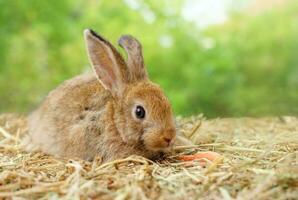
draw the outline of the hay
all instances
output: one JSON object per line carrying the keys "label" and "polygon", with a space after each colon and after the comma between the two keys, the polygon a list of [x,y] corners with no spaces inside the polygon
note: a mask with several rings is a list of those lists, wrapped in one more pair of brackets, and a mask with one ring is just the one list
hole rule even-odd
{"label": "hay", "polygon": [[[178,119],[178,127],[181,133],[190,138],[197,145],[175,147],[176,153],[165,160],[157,162],[153,162],[142,157],[134,156],[101,165],[99,157],[92,162],[77,160],[64,160],[40,153],[31,153],[23,152],[20,147],[20,138],[27,132],[25,118],[21,116],[8,114],[0,116],[0,198],[14,197],[19,199],[28,198],[55,199],[59,198],[68,199],[139,199],[267,199],[298,199],[298,119],[293,117],[253,119],[249,118],[204,120],[201,116],[184,119]],[[205,168],[196,163],[191,164],[176,160],[177,155],[194,153],[209,150],[215,151],[223,155],[225,159],[212,163],[207,163]]]}

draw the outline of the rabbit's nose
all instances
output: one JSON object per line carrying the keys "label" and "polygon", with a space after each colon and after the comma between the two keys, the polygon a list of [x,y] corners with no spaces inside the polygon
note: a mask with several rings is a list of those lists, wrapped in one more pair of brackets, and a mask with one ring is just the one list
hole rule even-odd
{"label": "rabbit's nose", "polygon": [[175,137],[175,131],[172,129],[168,129],[164,131],[163,130],[163,134],[161,139],[165,142],[164,145],[165,143],[167,147],[170,146],[173,141]]}
{"label": "rabbit's nose", "polygon": [[168,145],[171,143],[172,139],[173,138],[167,137],[163,137],[163,139],[167,144]]}

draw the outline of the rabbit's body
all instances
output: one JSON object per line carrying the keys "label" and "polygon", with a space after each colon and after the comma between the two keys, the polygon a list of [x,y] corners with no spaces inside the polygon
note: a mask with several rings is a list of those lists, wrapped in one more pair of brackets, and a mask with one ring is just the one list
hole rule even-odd
{"label": "rabbit's body", "polygon": [[[100,128],[98,123],[102,121],[103,114],[107,108],[108,101],[111,100],[110,94],[104,90],[104,89],[93,74],[79,76],[67,81],[50,93],[39,109],[32,113],[29,117],[29,124],[32,142],[29,148],[39,149],[48,153],[61,156],[89,158],[95,155],[96,148],[91,148],[91,152],[87,150],[91,145],[86,141],[102,137]],[[61,134],[62,132],[68,133],[66,134]],[[95,126],[93,125],[96,120]],[[85,155],[87,151],[89,153]]]}
{"label": "rabbit's body", "polygon": [[[148,80],[146,74],[145,69],[140,66],[127,72],[120,71],[126,69],[126,65],[118,53],[114,53],[115,49],[101,37],[92,32],[88,31],[85,35],[87,41],[90,59],[97,77],[93,74],[86,74],[78,76],[65,82],[50,93],[40,107],[29,116],[29,134],[25,141],[28,150],[40,150],[47,153],[68,158],[75,157],[91,160],[97,155],[101,156],[104,162],[128,156],[134,154],[152,158],[167,150],[175,136],[175,129],[170,104],[159,87]],[[130,38],[125,38],[129,43],[123,46],[129,48],[137,41]],[[134,55],[135,52],[130,52],[131,49],[127,49],[129,56]],[[97,53],[100,52],[100,57],[99,59]],[[101,63],[96,63],[98,58]]]}

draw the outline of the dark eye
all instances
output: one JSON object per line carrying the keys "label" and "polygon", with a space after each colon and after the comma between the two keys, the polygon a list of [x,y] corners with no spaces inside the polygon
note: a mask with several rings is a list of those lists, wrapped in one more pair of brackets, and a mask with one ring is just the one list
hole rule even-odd
{"label": "dark eye", "polygon": [[143,107],[141,106],[137,106],[135,110],[135,114],[138,119],[144,119],[145,117],[145,111]]}

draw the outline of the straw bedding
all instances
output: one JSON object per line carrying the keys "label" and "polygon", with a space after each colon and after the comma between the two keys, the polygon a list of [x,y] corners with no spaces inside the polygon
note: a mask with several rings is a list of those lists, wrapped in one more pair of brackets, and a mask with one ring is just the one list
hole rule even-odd
{"label": "straw bedding", "polygon": [[[20,140],[27,130],[25,117],[11,114],[1,114],[0,119],[0,199],[55,199],[59,198],[68,199],[207,199],[298,199],[298,119],[294,117],[266,118],[255,119],[251,118],[219,119],[207,120],[200,116],[185,118],[177,118],[178,130],[197,145],[175,147],[175,153],[164,160],[153,162],[142,157],[134,156],[101,165],[100,157],[91,162],[76,159],[70,160],[65,160],[46,155],[40,152],[30,153],[22,151],[20,144]],[[192,163],[179,161],[176,155],[191,154],[201,151],[215,151],[224,157],[203,167],[197,162]]]}

